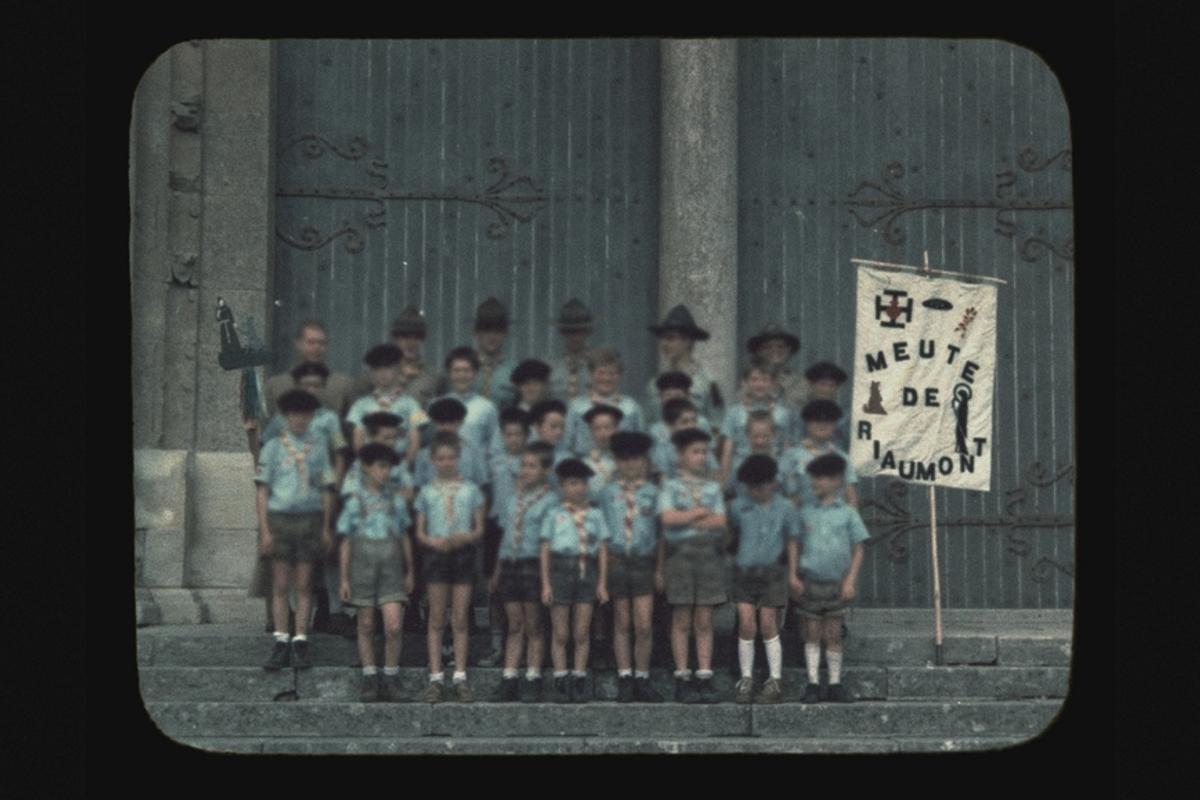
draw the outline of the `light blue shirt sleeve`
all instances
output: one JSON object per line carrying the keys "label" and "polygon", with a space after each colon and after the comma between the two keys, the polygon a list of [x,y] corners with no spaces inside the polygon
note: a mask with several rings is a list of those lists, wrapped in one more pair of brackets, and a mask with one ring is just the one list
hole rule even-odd
{"label": "light blue shirt sleeve", "polygon": [[338,534],[343,535],[352,535],[355,530],[355,522],[361,510],[361,504],[356,496],[351,495],[347,500],[343,509],[338,518],[336,529]]}
{"label": "light blue shirt sleeve", "polygon": [[847,506],[849,512],[848,516],[850,532],[850,545],[853,546],[866,541],[871,537],[857,509]]}
{"label": "light blue shirt sleeve", "polygon": [[605,516],[599,509],[592,509],[592,515],[595,520],[597,531],[597,542],[608,542],[612,540],[612,533],[609,526],[606,521]]}
{"label": "light blue shirt sleeve", "polygon": [[270,439],[260,452],[259,464],[254,480],[256,483],[269,484],[274,476],[275,466],[278,459],[278,453],[280,446],[277,439]]}

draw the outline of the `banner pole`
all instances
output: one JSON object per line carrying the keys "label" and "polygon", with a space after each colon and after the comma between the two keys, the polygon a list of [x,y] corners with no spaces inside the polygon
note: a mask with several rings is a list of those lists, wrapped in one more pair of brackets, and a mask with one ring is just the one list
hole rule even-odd
{"label": "banner pole", "polygon": [[935,630],[935,664],[939,666],[943,665],[943,633],[941,607],[940,574],[937,539],[936,488],[931,485],[929,489],[931,532],[931,549],[933,580],[932,579]]}

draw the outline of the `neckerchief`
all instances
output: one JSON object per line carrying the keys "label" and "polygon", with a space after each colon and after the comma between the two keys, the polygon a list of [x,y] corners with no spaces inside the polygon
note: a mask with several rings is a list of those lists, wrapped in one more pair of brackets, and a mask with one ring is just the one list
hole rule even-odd
{"label": "neckerchief", "polygon": [[704,486],[705,478],[694,478],[686,477],[681,470],[678,474],[678,478],[687,488],[691,495],[692,502],[695,507],[704,507],[700,501]]}
{"label": "neckerchief", "polygon": [[307,494],[309,489],[307,468],[305,462],[313,443],[312,439],[306,431],[303,441],[304,445],[302,450],[298,451],[291,442],[291,438],[286,430],[280,434],[284,446],[296,465],[300,484],[303,488],[303,493]]}
{"label": "neckerchief", "polygon": [[544,484],[535,492],[524,490],[518,493],[513,534],[513,551],[519,551],[523,533],[524,516],[529,507],[537,503],[549,490],[548,484]]}
{"label": "neckerchief", "polygon": [[589,460],[595,467],[595,471],[602,479],[607,483],[615,465],[605,465],[603,461],[601,452],[598,448],[594,448],[590,451]]}
{"label": "neckerchief", "polygon": [[576,527],[579,539],[579,575],[582,580],[586,575],[588,537],[586,526],[586,516],[589,510],[587,505],[577,509],[568,502],[563,501]]}
{"label": "neckerchief", "polygon": [[643,478],[630,483],[622,481],[620,485],[625,504],[624,535],[627,555],[631,553],[633,534],[633,527],[637,508],[636,495],[641,486],[646,482]]}
{"label": "neckerchief", "polygon": [[448,533],[453,532],[453,528],[457,521],[455,511],[454,502],[458,492],[463,485],[461,480],[449,480],[435,479],[432,483],[442,495],[444,503],[447,522]]}

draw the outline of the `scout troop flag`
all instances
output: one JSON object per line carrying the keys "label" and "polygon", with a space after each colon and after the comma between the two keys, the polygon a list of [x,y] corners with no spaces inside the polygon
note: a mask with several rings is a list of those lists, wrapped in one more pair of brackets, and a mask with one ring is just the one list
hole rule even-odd
{"label": "scout troop flag", "polygon": [[887,475],[918,483],[984,491],[990,490],[990,476],[996,325],[996,286],[858,265],[857,311],[850,457],[859,475]]}

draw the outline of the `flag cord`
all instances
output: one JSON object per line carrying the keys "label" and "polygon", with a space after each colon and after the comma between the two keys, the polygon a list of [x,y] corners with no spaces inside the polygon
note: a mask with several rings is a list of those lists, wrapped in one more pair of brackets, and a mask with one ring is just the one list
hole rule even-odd
{"label": "flag cord", "polygon": [[990,276],[931,269],[927,267],[922,267],[854,258],[850,258],[851,263],[901,271],[915,272],[920,274],[957,276],[971,280],[991,281],[1000,284],[1007,285],[1008,281]]}

